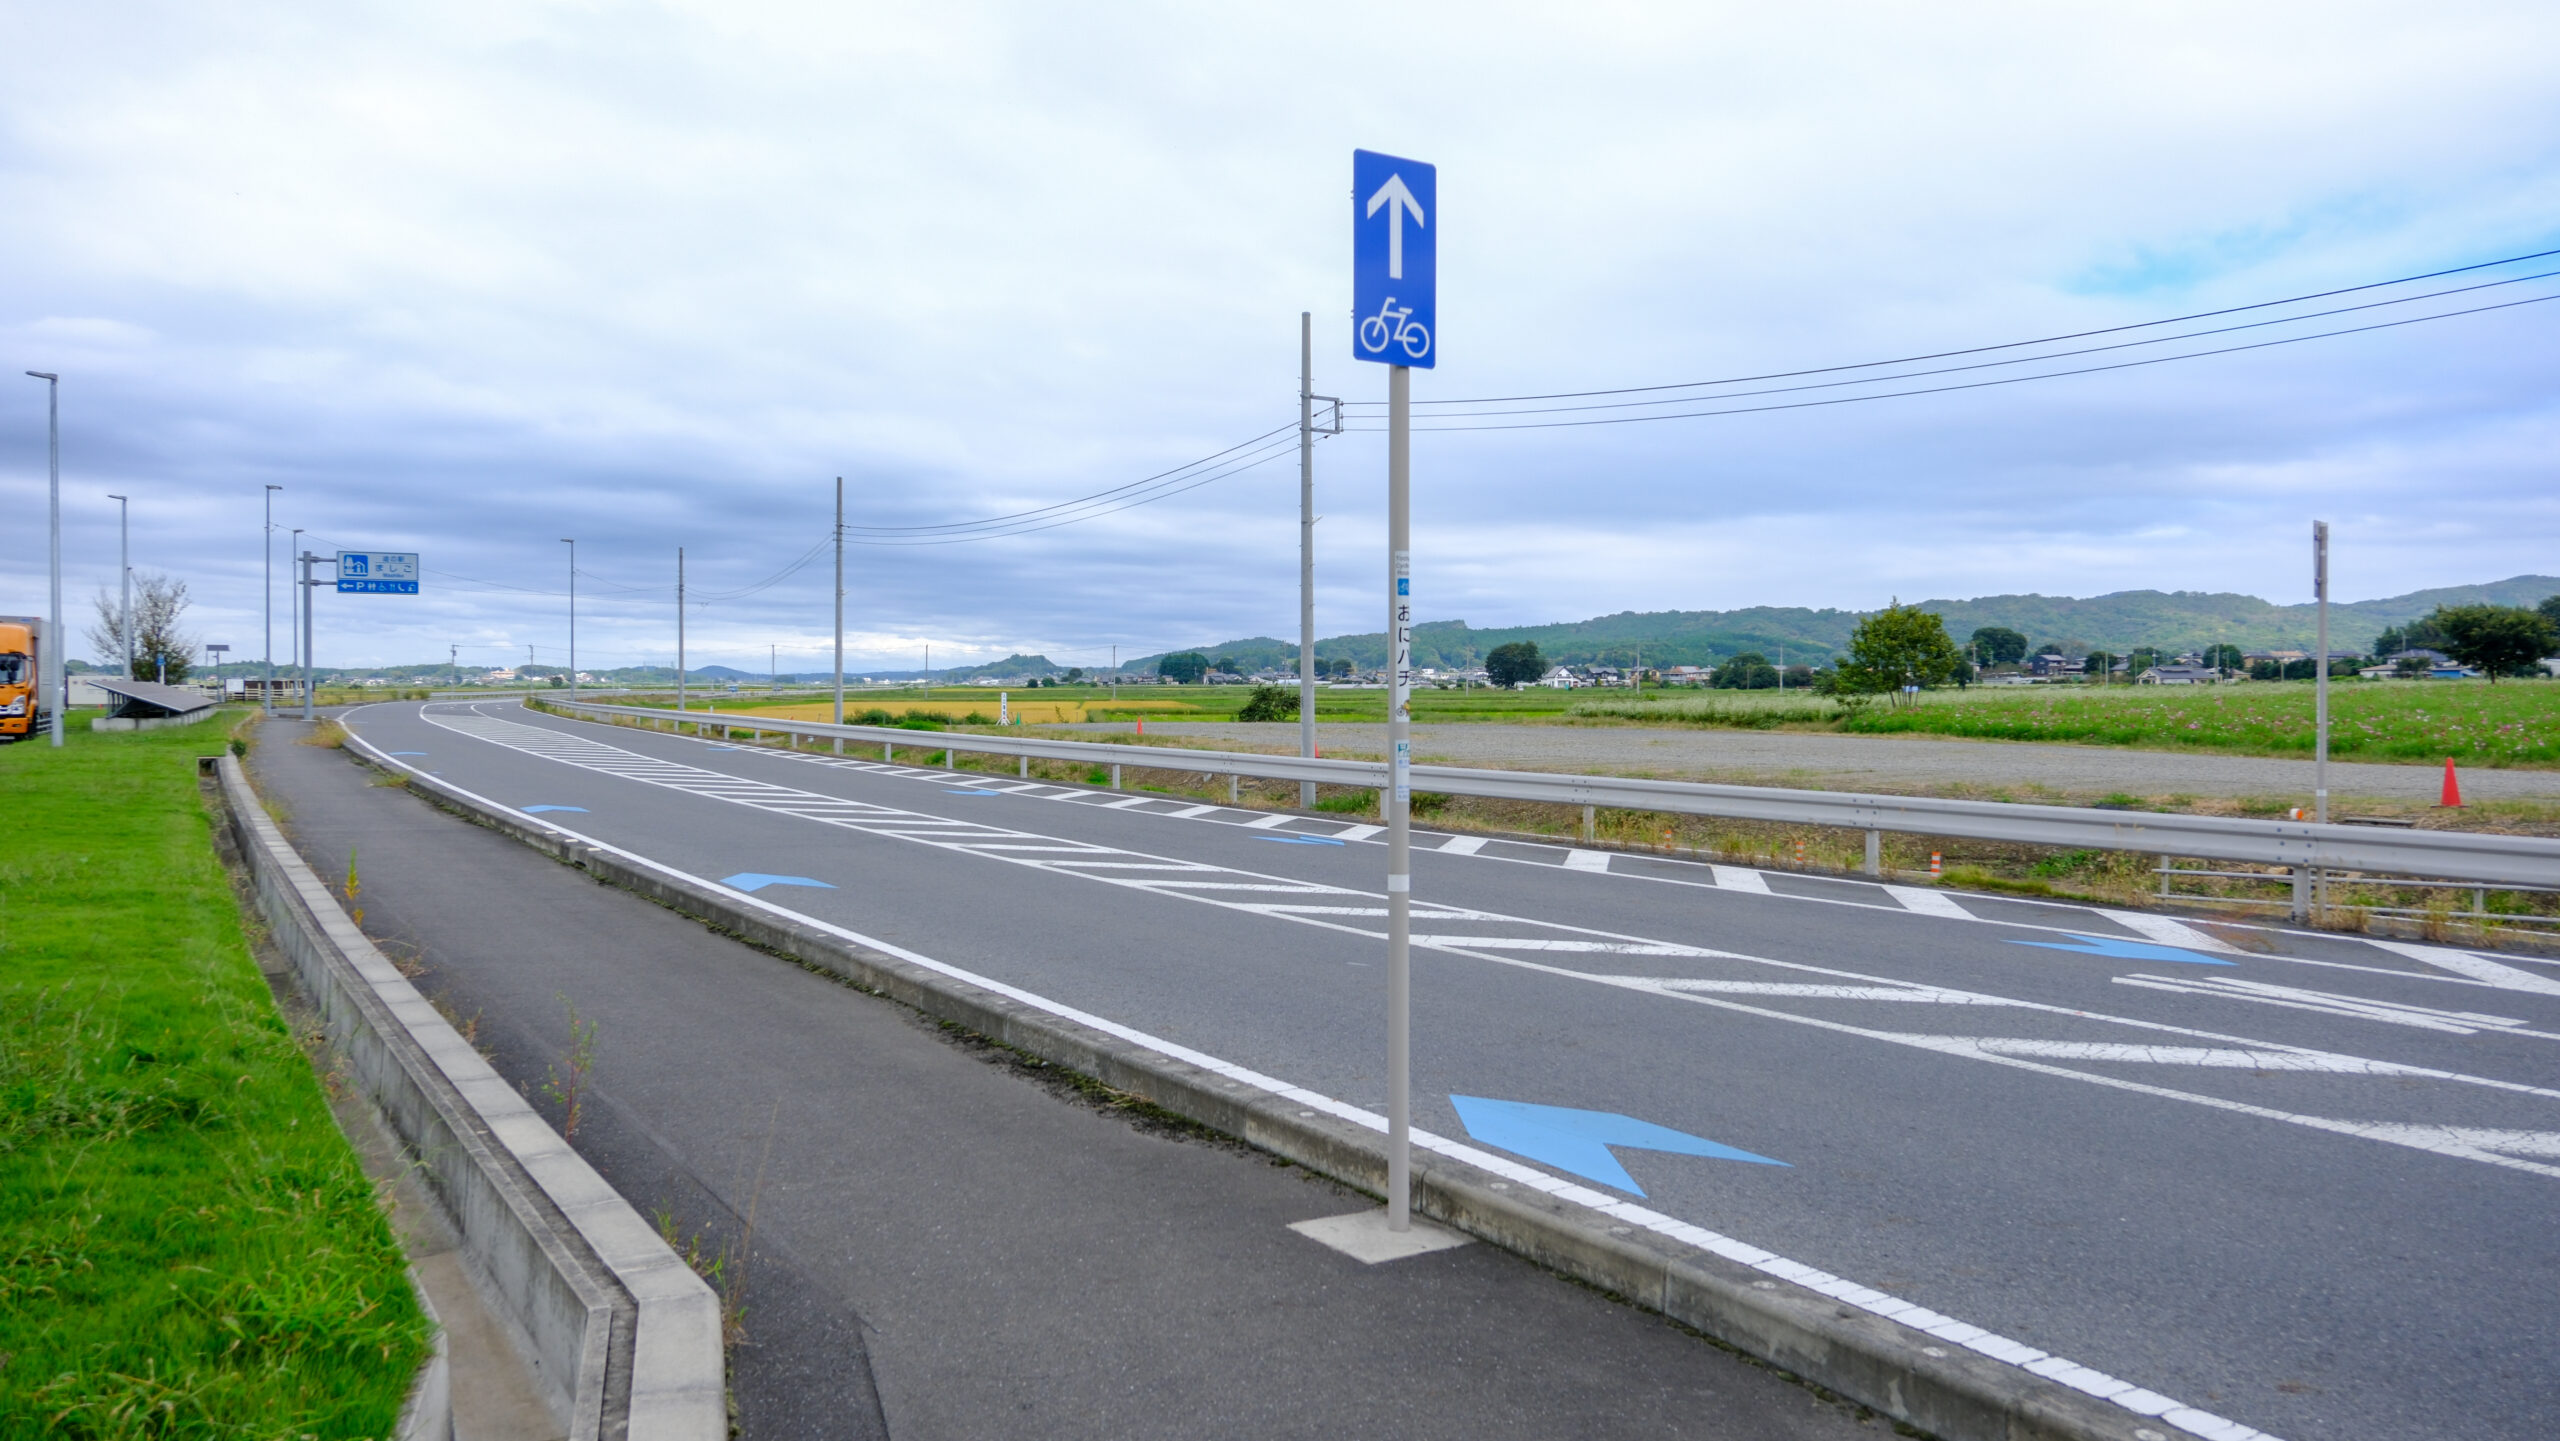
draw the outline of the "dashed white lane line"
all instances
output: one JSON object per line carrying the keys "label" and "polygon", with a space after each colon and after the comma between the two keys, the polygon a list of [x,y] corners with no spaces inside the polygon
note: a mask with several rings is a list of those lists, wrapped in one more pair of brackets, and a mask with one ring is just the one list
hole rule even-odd
{"label": "dashed white lane line", "polygon": [[1244,824],[1243,829],[1265,830],[1277,828],[1299,818],[1291,813],[1275,813]]}
{"label": "dashed white lane line", "polygon": [[1764,895],[1772,894],[1766,880],[1760,872],[1746,868],[1713,864],[1710,868],[1716,888],[1739,892]]}
{"label": "dashed white lane line", "polygon": [[1606,873],[1610,867],[1610,852],[1573,849],[1564,852],[1563,868],[1572,871]]}
{"label": "dashed white lane line", "polygon": [[1336,833],[1333,838],[1348,843],[1362,841],[1383,833],[1386,828],[1378,825],[1357,825]]}
{"label": "dashed white lane line", "polygon": [[1977,919],[1943,892],[1914,887],[1885,885],[1881,889],[1905,910],[1915,913],[1972,921]]}
{"label": "dashed white lane line", "polygon": [[1112,809],[1123,809],[1146,804],[1154,798],[1147,796],[1132,796],[1100,803],[1099,808]]}
{"label": "dashed white lane line", "polygon": [[1487,842],[1487,838],[1476,836],[1457,836],[1451,838],[1437,848],[1440,853],[1454,855],[1472,855],[1483,849]]}
{"label": "dashed white lane line", "polygon": [[2096,914],[2159,944],[2208,952],[2233,953],[2238,949],[2211,934],[2172,917],[2120,910],[2097,909]]}
{"label": "dashed white lane line", "polygon": [[[1737,1240],[1418,1127],[1410,1132],[1413,1144],[1626,1224],[1647,1229],[2003,1362],[2211,1441],[2277,1441],[2264,1433],[1986,1330]],[[1383,1134],[1388,1118],[1324,1095],[894,944],[741,892],[737,902],[871,948],[1290,1101]],[[708,887],[717,883],[533,816],[530,822],[666,875]],[[396,768],[413,769],[374,750],[377,757]],[[502,804],[464,791],[478,802],[503,808]]]}
{"label": "dashed white lane line", "polygon": [[2367,942],[2380,948],[2465,977],[2505,989],[2543,994],[2560,995],[2560,982],[2467,952],[2426,944],[2375,939],[2368,937]]}
{"label": "dashed white lane line", "polygon": [[1180,819],[1188,819],[1207,814],[1223,808],[1217,806],[1204,804],[1189,806],[1165,813],[1169,818]]}

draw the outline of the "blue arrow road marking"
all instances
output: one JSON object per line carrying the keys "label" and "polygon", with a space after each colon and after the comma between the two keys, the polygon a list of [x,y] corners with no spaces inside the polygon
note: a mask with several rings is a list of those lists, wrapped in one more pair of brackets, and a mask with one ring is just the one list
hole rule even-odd
{"label": "blue arrow road marking", "polygon": [[720,884],[741,891],[752,892],[771,885],[777,885],[829,889],[836,888],[830,884],[810,878],[749,872],[737,874],[724,878]]}
{"label": "blue arrow road marking", "polygon": [[586,808],[566,805],[538,804],[520,807],[522,813],[531,814],[549,812],[588,813]]}
{"label": "blue arrow road marking", "polygon": [[1473,1139],[1642,1197],[1646,1194],[1608,1149],[1617,1146],[1778,1166],[1786,1163],[1621,1114],[1455,1095],[1450,1100]]}
{"label": "blue arrow road marking", "polygon": [[2010,943],[2118,959],[2158,961],[2178,963],[2231,966],[2236,962],[2194,951],[2116,938],[2067,933],[2074,937],[2071,942],[2014,940]]}
{"label": "blue arrow road marking", "polygon": [[1306,836],[1288,836],[1262,835],[1256,839],[1278,843],[1298,845],[1320,845],[1341,846],[1347,843],[1337,838]]}

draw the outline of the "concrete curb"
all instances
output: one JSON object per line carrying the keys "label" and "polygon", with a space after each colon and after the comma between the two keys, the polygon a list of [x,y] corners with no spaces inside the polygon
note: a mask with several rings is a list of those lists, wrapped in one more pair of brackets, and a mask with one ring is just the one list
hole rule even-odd
{"label": "concrete curb", "polygon": [[[2168,1441],[2172,1432],[2239,1437],[2259,1434],[2203,1413],[2185,1412],[2195,1428],[2167,1419],[2187,1410],[2168,1398],[2114,1383],[2138,1411],[2027,1370],[2025,1363],[2079,1370],[2035,1351],[2013,1365],[1700,1246],[1620,1221],[1653,1216],[1620,1202],[1608,1210],[1530,1189],[1465,1162],[1417,1148],[1412,1156],[1412,1197],[1418,1212],[1650,1309],[1945,1441]],[[1380,1135],[1266,1089],[756,907],[723,890],[647,865],[392,761],[355,739],[349,747],[433,803],[510,836],[539,852],[744,940],[1106,1084],[1375,1195],[1384,1191],[1387,1161]]]}
{"label": "concrete curb", "polygon": [[204,763],[218,773],[226,817],[265,919],[358,1081],[420,1165],[422,1177],[447,1211],[492,1308],[518,1329],[537,1379],[551,1392],[556,1419],[573,1441],[723,1441],[728,1432],[720,1308],[714,1294],[361,933],[267,815],[236,756],[223,754]]}

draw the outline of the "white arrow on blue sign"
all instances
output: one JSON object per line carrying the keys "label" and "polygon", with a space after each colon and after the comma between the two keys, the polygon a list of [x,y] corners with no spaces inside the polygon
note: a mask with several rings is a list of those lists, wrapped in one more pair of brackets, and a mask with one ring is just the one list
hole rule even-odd
{"label": "white arrow on blue sign", "polygon": [[337,554],[338,575],[336,588],[339,593],[419,594],[419,557],[417,553],[342,551]]}
{"label": "white arrow on blue sign", "polygon": [[1354,199],[1355,359],[1393,365],[1430,369],[1436,362],[1436,166],[1366,150],[1354,151]]}

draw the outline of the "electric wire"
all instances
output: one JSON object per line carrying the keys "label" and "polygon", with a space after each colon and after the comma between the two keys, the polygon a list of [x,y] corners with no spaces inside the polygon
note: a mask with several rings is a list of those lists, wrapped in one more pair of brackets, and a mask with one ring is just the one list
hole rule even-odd
{"label": "electric wire", "polygon": [[[1291,444],[1295,443],[1296,422],[1292,421],[1207,456],[1161,472],[1099,492],[1026,511],[968,521],[919,526],[888,526],[847,524],[846,531],[872,535],[939,534],[1004,527],[1039,520],[1064,512],[1098,505],[1146,491],[1149,487],[1179,487],[1165,493],[1176,493],[1189,487],[1180,484],[1197,472],[1222,465],[1237,454],[1267,446],[1276,437],[1287,435]],[[1128,507],[1115,505],[1098,514]]]}
{"label": "electric wire", "polygon": [[[1713,380],[1521,395],[1413,401],[1416,406],[1448,406],[1552,400],[1716,387],[1924,362],[2084,339],[2296,304],[2559,256],[2560,248],[2539,251],[2386,280],[2142,322],[2060,334],[2041,338],[1943,351],[1883,360],[1736,376]],[[1381,402],[1352,402],[1373,408]]]}

